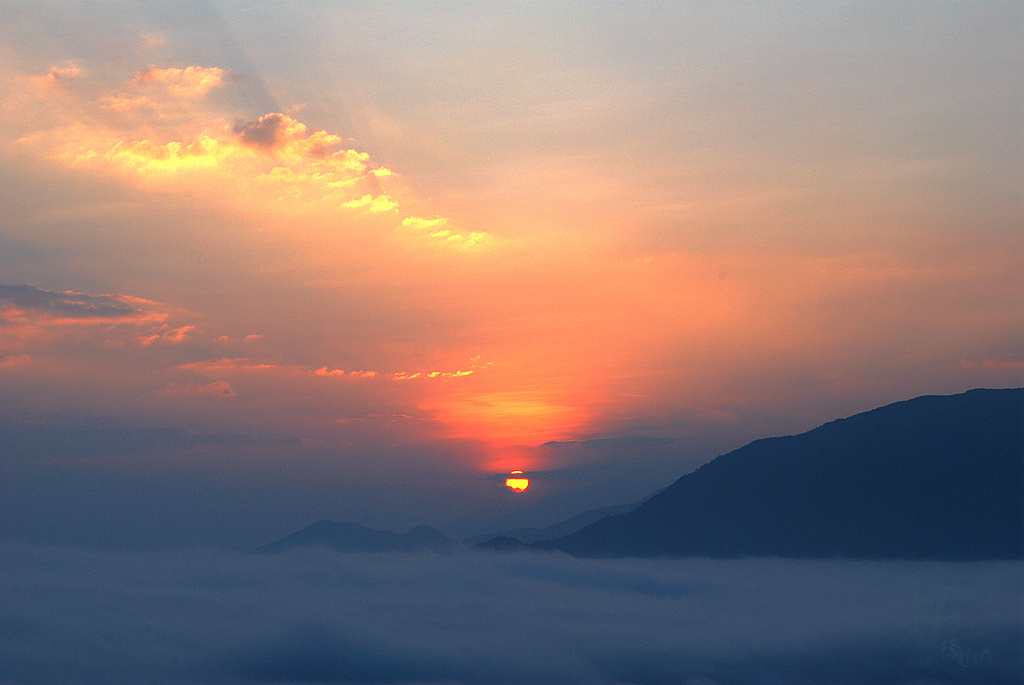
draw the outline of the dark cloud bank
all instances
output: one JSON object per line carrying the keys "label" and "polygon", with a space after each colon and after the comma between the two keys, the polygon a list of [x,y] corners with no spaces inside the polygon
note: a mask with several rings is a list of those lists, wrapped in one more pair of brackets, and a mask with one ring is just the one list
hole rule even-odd
{"label": "dark cloud bank", "polygon": [[138,314],[139,310],[129,306],[110,295],[95,296],[73,292],[59,293],[41,289],[25,284],[14,285],[0,284],[0,302],[56,316],[71,318],[99,318],[115,320]]}
{"label": "dark cloud bank", "polygon": [[103,553],[62,548],[2,546],[0,676],[4,683],[869,683],[1018,683],[1022,675],[1021,591],[1024,566],[1018,562],[881,562],[761,559],[731,560],[582,560],[558,554],[419,554],[341,555],[315,548],[277,557],[213,552]]}

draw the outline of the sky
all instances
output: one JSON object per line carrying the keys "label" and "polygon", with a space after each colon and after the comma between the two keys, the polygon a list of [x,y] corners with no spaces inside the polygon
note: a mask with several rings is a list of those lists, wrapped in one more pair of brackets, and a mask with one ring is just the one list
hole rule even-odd
{"label": "sky", "polygon": [[[9,438],[3,452],[2,538],[115,547],[205,545],[250,548],[325,517],[399,531],[423,522],[465,535],[512,522],[544,526],[588,508],[636,501],[717,455],[755,438],[802,432],[826,421],[915,396],[1024,385],[1024,40],[1021,3],[884,2],[636,3],[4,2],[0,8],[0,421]],[[515,494],[502,485],[513,468],[532,478],[529,490]]]}

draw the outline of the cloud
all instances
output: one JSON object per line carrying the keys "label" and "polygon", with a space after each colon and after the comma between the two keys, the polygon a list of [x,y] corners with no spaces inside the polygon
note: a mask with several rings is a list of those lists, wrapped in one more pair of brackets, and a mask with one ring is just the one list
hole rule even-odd
{"label": "cloud", "polygon": [[365,194],[361,198],[342,203],[342,206],[348,208],[363,208],[370,212],[383,212],[397,210],[398,204],[385,195],[380,195],[373,197],[369,194]]}
{"label": "cloud", "polygon": [[150,345],[159,342],[166,344],[182,344],[195,333],[195,326],[188,325],[172,329],[167,322],[171,315],[169,310],[158,303],[140,298],[117,294],[93,295],[71,291],[58,292],[41,289],[27,284],[15,285],[0,284],[0,351],[7,351],[22,360],[19,364],[28,363],[30,352],[34,354],[61,340],[85,342],[107,346]]}
{"label": "cloud", "polygon": [[287,114],[269,113],[247,123],[237,123],[231,128],[243,145],[266,153],[273,153],[277,161],[286,166],[275,166],[270,175],[276,174],[279,178],[289,178],[285,170],[291,172],[291,179],[318,180],[324,187],[336,189],[356,185],[356,181],[363,179],[370,187],[379,188],[376,179],[392,175],[387,169],[371,169],[368,153],[343,148],[344,140],[340,137],[323,130],[310,131],[306,125]]}
{"label": "cloud", "polygon": [[[64,106],[66,120],[20,137],[24,150],[35,149],[70,166],[98,169],[110,174],[126,171],[144,175],[141,180],[156,182],[153,172],[161,172],[165,182],[181,171],[208,171],[221,189],[225,185],[249,201],[248,185],[271,182],[297,186],[303,201],[326,199],[338,206],[342,201],[359,200],[368,189],[380,196],[380,179],[395,175],[390,170],[370,167],[369,154],[346,148],[341,137],[323,130],[310,131],[306,125],[285,113],[269,113],[248,122],[226,123],[225,114],[205,100],[211,90],[225,86],[231,72],[215,67],[190,66],[183,68],[150,68],[140,71],[119,91],[110,88],[96,99],[91,93],[102,84],[91,84],[90,94],[80,93],[77,100]],[[52,71],[42,80],[53,82],[80,74],[70,68]],[[113,120],[102,112],[123,117]],[[290,196],[282,188],[278,195]],[[337,196],[344,189],[346,197]]]}
{"label": "cloud", "polygon": [[227,382],[219,380],[204,384],[199,384],[189,383],[185,384],[173,383],[160,390],[159,394],[170,396],[189,396],[212,397],[222,399],[233,398],[237,396],[235,392]]}
{"label": "cloud", "polygon": [[188,341],[196,330],[196,326],[187,325],[176,328],[167,330],[160,333],[146,336],[142,336],[136,340],[141,345],[146,346],[159,343],[164,344],[175,345],[184,343]]}
{"label": "cloud", "polygon": [[388,380],[407,381],[421,378],[432,379],[439,378],[443,379],[458,378],[470,375],[474,373],[474,369],[460,370],[452,372],[435,371],[417,372],[409,373],[403,372],[388,374]]}
{"label": "cloud", "polygon": [[402,226],[416,229],[425,232],[435,231],[447,226],[447,219],[443,217],[436,217],[431,219],[415,216],[406,217],[402,222]]}
{"label": "cloud", "polygon": [[152,106],[152,102],[148,97],[144,96],[133,97],[122,95],[105,97],[100,102],[100,107],[122,113],[126,113]]}
{"label": "cloud", "polygon": [[[457,252],[469,252],[495,240],[486,231],[458,231],[442,224],[424,233],[423,218],[411,217],[412,223],[387,221],[391,217],[399,218],[404,198],[411,197],[394,171],[370,160],[370,154],[352,148],[349,141],[327,130],[312,129],[290,113],[270,112],[246,121],[220,101],[239,97],[238,88],[228,88],[237,78],[227,69],[194,65],[185,67],[146,67],[125,83],[112,85],[99,82],[99,74],[87,79],[79,67],[54,68],[47,76],[11,77],[7,83],[17,99],[19,84],[36,82],[33,105],[46,116],[21,115],[28,130],[17,132],[17,150],[42,156],[71,168],[89,170],[157,192],[184,192],[231,212],[255,213],[269,219],[269,212],[315,217],[324,224],[365,222],[378,234],[406,242],[412,225],[415,235]],[[38,83],[52,84],[88,80],[74,89],[38,88]],[[214,90],[224,91],[216,100],[210,97]]]}
{"label": "cloud", "polygon": [[[234,413],[244,423],[256,421],[263,426],[296,433],[307,438],[350,445],[374,443],[384,438],[365,428],[341,429],[335,419],[349,417],[418,415],[416,395],[456,384],[487,364],[416,369],[374,368],[355,362],[346,370],[325,363],[307,364],[280,350],[279,335],[222,335],[177,309],[145,298],[119,294],[96,295],[72,291],[51,291],[28,285],[0,285],[0,373],[7,384],[5,399],[19,398],[23,404],[43,403],[44,399],[58,397],[63,405],[123,415],[158,417],[172,411],[175,422],[224,420]],[[419,440],[437,427],[426,419],[404,430],[403,440]]]}
{"label": "cloud", "polygon": [[258,363],[248,358],[223,358],[198,361],[179,365],[177,369],[192,371],[202,375],[213,375],[236,372],[255,372],[279,369],[279,365],[264,363]]}
{"label": "cloud", "polygon": [[72,81],[81,75],[82,70],[78,65],[73,62],[67,62],[64,66],[60,67],[55,65],[51,67],[49,71],[46,75],[32,77],[32,81],[38,85],[44,87],[55,87]]}
{"label": "cloud", "polygon": [[0,304],[10,311],[22,312],[21,316],[27,316],[29,312],[61,325],[90,324],[98,322],[161,322],[168,317],[165,313],[151,311],[157,303],[142,299],[113,294],[96,296],[71,291],[57,292],[43,290],[27,284],[15,285],[0,284]]}
{"label": "cloud", "polygon": [[[251,122],[236,124],[233,130],[244,143],[258,147],[272,149],[291,143],[301,142],[306,139],[307,127],[287,115],[279,113],[271,113],[262,116]],[[328,146],[340,143],[340,139],[320,132],[321,142],[318,146],[322,155]]]}
{"label": "cloud", "polygon": [[159,84],[165,87],[167,92],[170,96],[178,98],[193,99],[204,97],[210,90],[221,87],[230,72],[217,67],[209,67],[191,66],[184,68],[160,68],[150,65],[149,67],[136,73],[133,79],[133,83],[142,85]]}
{"label": "cloud", "polygon": [[299,365],[286,366],[262,362],[257,362],[249,358],[233,358],[211,359],[177,365],[176,369],[194,372],[201,375],[212,376],[228,373],[246,373],[272,371],[280,371],[300,376],[311,375],[325,377],[374,378],[381,377],[390,381],[405,381],[417,379],[450,379],[459,378],[473,374],[475,370],[401,372],[385,373],[366,369],[347,371],[340,369],[332,369],[325,365],[318,368],[311,368]]}
{"label": "cloud", "polygon": [[424,237],[436,240],[463,249],[468,249],[482,246],[493,239],[487,232],[471,232],[466,234],[455,231],[449,225],[448,219],[444,217],[427,218],[416,216],[411,216],[404,219],[401,224],[404,228],[412,230]]}
{"label": "cloud", "polygon": [[1016,683],[1023,669],[1019,611],[1020,565],[1011,563],[954,564],[778,560],[579,560],[553,554],[340,555],[321,549],[270,558],[195,551],[114,555],[63,548],[6,546],[2,549],[3,680],[12,682],[59,681],[69,672],[82,684],[158,681],[396,683],[578,683],[961,682]]}

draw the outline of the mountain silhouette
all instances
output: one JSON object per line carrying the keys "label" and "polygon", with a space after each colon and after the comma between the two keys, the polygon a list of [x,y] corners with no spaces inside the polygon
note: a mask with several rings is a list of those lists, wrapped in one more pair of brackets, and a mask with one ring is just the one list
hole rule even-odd
{"label": "mountain silhouette", "polygon": [[965,560],[1023,558],[1024,537],[1024,389],[991,390],[980,389],[957,395],[920,397],[831,422],[803,434],[759,440],[721,456],[680,479],[630,512],[610,516],[565,536],[534,545],[585,557],[782,556],[786,557]]}
{"label": "mountain silhouette", "polygon": [[500,535],[472,545],[470,549],[484,551],[501,552],[538,551],[536,547],[527,544],[516,538],[502,535]]}
{"label": "mountain silhouette", "polygon": [[445,552],[460,548],[459,544],[430,526],[420,525],[403,534],[371,529],[352,522],[336,522],[324,519],[257,549],[256,553],[273,554],[305,547],[324,546],[336,551],[345,553],[402,551],[407,552]]}

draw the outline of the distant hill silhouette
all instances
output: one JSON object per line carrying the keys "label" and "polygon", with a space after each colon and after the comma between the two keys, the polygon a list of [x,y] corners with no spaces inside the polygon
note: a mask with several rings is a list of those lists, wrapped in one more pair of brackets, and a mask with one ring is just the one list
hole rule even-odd
{"label": "distant hill silhouette", "polygon": [[633,511],[607,517],[573,533],[535,546],[590,557],[712,556],[717,557],[762,556],[961,560],[986,559],[1021,559],[1024,548],[1024,389],[976,390],[954,396],[924,396],[828,423],[800,435],[759,440],[720,457],[680,479]]}
{"label": "distant hill silhouette", "polygon": [[256,553],[273,554],[304,547],[324,546],[339,552],[353,553],[362,552],[388,552],[392,551],[413,552],[431,551],[436,552],[452,551],[462,546],[431,526],[419,525],[402,535],[386,531],[373,530],[355,523],[321,520],[305,528],[257,549]]}
{"label": "distant hill silhouette", "polygon": [[514,537],[502,536],[500,535],[472,545],[471,549],[478,550],[504,552],[533,551],[538,552],[537,548],[530,545]]}

